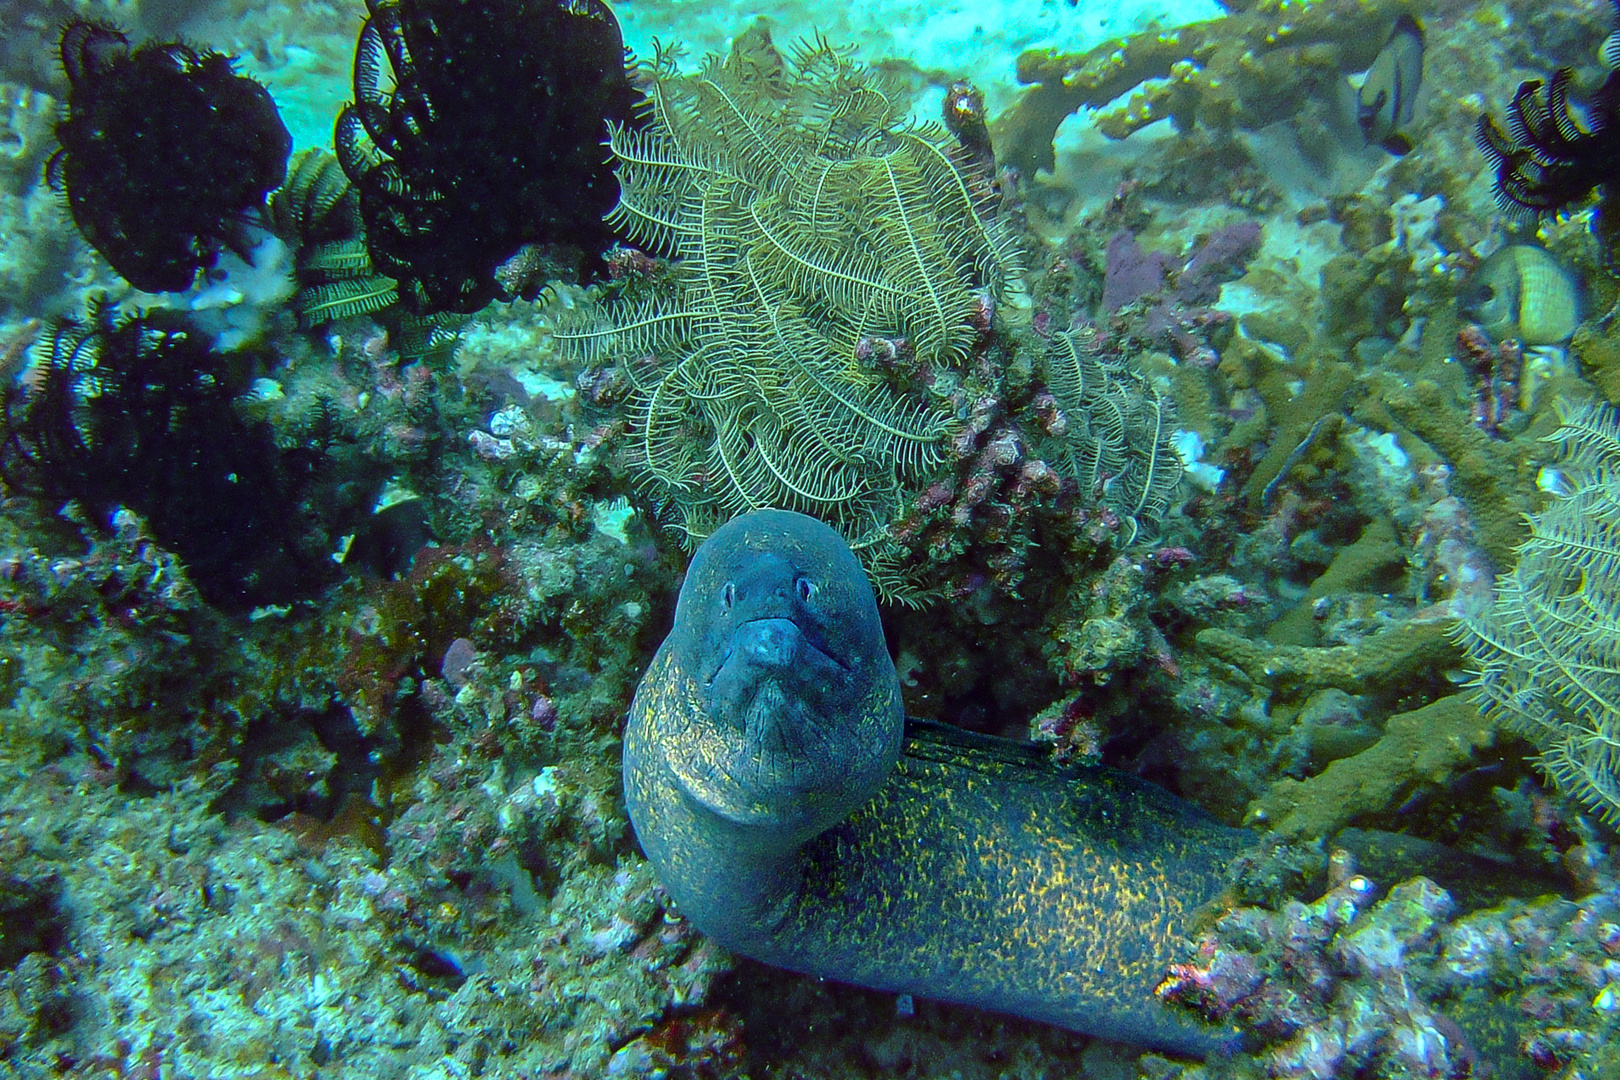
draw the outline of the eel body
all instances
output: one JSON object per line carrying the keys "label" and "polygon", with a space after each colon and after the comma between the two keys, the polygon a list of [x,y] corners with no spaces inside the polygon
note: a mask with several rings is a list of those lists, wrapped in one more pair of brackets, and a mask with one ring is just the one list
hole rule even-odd
{"label": "eel body", "polygon": [[1152,994],[1195,910],[1219,893],[1223,867],[1246,838],[1144,781],[1102,767],[1067,773],[1050,768],[1031,747],[906,719],[869,583],[837,533],[814,519],[783,511],[756,511],[724,525],[696,552],[679,598],[673,627],[639,686],[626,733],[623,767],[627,804],[639,841],[679,908],[701,930],[738,953],[787,969],[867,987],[970,1004],[1170,1052],[1199,1055],[1231,1042],[1231,1031],[1199,1025]]}

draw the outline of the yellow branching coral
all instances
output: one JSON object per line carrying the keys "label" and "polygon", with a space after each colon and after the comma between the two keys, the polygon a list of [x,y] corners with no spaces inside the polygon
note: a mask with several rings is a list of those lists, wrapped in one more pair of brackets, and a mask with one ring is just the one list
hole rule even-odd
{"label": "yellow branching coral", "polygon": [[1098,129],[1109,138],[1122,139],[1153,122],[1168,118],[1183,132],[1198,124],[1213,131],[1251,130],[1289,117],[1313,99],[1332,99],[1316,90],[1370,65],[1399,13],[1416,8],[1407,0],[1262,0],[1249,10],[1171,30],[1155,29],[1104,43],[1080,55],[1031,50],[1018,57],[1017,74],[1021,82],[1034,84],[995,127],[996,145],[1003,158],[1028,172],[1054,168],[1052,139],[1061,120],[1082,107],[1105,109],[1095,118]]}

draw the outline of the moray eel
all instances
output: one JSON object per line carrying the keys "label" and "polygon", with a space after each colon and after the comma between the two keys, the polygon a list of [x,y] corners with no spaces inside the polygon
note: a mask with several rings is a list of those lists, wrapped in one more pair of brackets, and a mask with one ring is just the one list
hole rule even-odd
{"label": "moray eel", "polygon": [[674,625],[639,685],[626,730],[623,765],[627,806],[640,844],[681,911],[702,931],[736,952],[782,968],[866,987],[974,1005],[1165,1051],[1199,1056],[1232,1041],[1232,1031],[1204,1026],[1166,1007],[1153,994],[1195,910],[1220,892],[1223,866],[1247,838],[1150,784],[1104,767],[1059,773],[1035,747],[906,719],[870,584],[838,533],[804,515],[767,509],[738,517],[715,532],[695,554],[677,602]]}

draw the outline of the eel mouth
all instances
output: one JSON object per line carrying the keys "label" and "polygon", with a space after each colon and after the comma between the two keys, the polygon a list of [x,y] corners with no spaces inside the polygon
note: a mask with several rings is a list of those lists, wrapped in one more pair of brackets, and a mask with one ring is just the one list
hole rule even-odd
{"label": "eel mouth", "polygon": [[819,668],[824,674],[829,665],[845,676],[854,672],[853,665],[833,649],[817,629],[800,625],[797,621],[779,616],[767,616],[746,621],[737,626],[727,640],[723,652],[704,682],[705,689],[711,689],[737,658],[753,667],[799,677],[813,676]]}

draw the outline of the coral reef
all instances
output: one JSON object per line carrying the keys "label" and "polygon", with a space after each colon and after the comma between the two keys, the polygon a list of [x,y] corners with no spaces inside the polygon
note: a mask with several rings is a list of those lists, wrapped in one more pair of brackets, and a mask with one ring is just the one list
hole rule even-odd
{"label": "coral reef", "polygon": [[[1616,897],[1605,801],[1537,772],[1532,754],[1558,743],[1583,777],[1603,711],[1572,682],[1612,664],[1586,637],[1539,666],[1515,619],[1573,610],[1597,633],[1604,564],[1564,576],[1570,514],[1591,540],[1611,510],[1593,464],[1555,462],[1552,404],[1620,386],[1615,293],[1576,157],[1596,159],[1612,100],[1591,51],[1614,16],[1611,0],[1230,2],[1219,24],[1148,28],[1070,57],[1025,57],[1039,84],[999,117],[994,76],[809,45],[784,58],[755,27],[726,58],[686,66],[669,49],[623,78],[616,41],[591,53],[606,82],[558,95],[580,132],[612,97],[614,157],[581,134],[576,190],[553,177],[523,216],[580,209],[586,235],[565,252],[459,205],[544,141],[498,108],[502,131],[473,131],[458,115],[530,95],[542,58],[510,6],[379,0],[357,51],[354,13],[333,5],[0,1],[0,367],[11,403],[0,536],[0,1071],[26,1075],[454,1074],[657,1077],[1184,1077],[1485,1075],[1589,1080],[1615,1067]],[[891,600],[884,617],[910,714],[1047,742],[1057,760],[1126,768],[1261,832],[1261,848],[1165,992],[1251,1028],[1251,1052],[1203,1065],[1169,1062],[997,1016],[826,985],[731,960],[695,935],[653,882],[627,831],[615,777],[629,693],[668,618],[683,559],[661,522],[699,531],[748,502],[724,475],[728,459],[771,502],[791,501],[756,446],[805,491],[857,492],[817,510],[849,533]],[[226,353],[213,301],[260,277],[223,234],[196,234],[202,282],[155,313],[84,244],[41,178],[57,108],[74,94],[51,48],[63,20],[111,17],[158,41],[211,42],[271,92],[299,147],[322,145],[349,90],[348,165],[317,149],[295,159],[265,218],[297,289],[262,305],[251,347]],[[1492,340],[1468,294],[1494,253],[1529,243],[1551,252],[1590,293],[1567,352]],[[1330,102],[1404,11],[1424,20],[1424,98],[1398,161],[1335,131]],[[183,487],[193,463],[228,474],[193,518],[252,526],[224,548],[193,539],[141,491]],[[1114,139],[1172,120],[1125,143],[1068,137],[1054,178],[1031,181],[1059,122],[1080,106]],[[1327,884],[1274,869],[1325,844],[1355,849],[1366,889],[1341,859]],[[1497,212],[1492,181],[1529,199],[1572,192],[1558,214]],[[618,229],[625,239],[589,290],[546,278],[579,273]],[[390,255],[367,244],[420,218],[434,228]],[[1458,693],[1472,650],[1500,700]],[[1482,109],[1502,121],[1492,160],[1471,141]],[[1459,616],[1512,648],[1449,640]],[[535,294],[467,317],[423,311]],[[1576,72],[1515,94],[1521,80],[1564,67]],[[108,58],[142,52],[107,30]],[[260,562],[264,532],[294,541]],[[945,128],[905,118],[920,100]]]}

